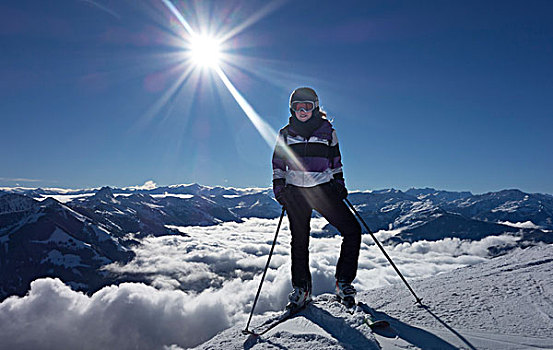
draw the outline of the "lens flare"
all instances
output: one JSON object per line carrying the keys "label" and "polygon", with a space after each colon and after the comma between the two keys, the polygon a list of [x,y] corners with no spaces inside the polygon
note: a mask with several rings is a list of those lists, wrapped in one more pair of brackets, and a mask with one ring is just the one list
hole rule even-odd
{"label": "lens flare", "polygon": [[[264,139],[269,146],[273,146],[277,139],[277,134],[271,126],[259,116],[259,115],[234,86],[222,70],[218,66],[215,70],[235,100],[237,102],[258,132]],[[282,144],[285,153],[289,160],[295,164],[299,168],[305,171],[305,169],[303,165],[296,156],[286,144]]]}

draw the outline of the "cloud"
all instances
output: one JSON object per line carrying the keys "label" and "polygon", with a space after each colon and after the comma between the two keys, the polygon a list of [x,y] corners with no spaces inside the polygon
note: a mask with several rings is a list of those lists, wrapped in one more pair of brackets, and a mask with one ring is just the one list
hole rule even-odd
{"label": "cloud", "polygon": [[[231,222],[209,227],[180,227],[183,236],[150,237],[143,240],[141,245],[134,248],[137,257],[127,265],[111,265],[106,268],[114,273],[141,275],[158,288],[184,288],[189,290],[200,291],[209,288],[218,289],[227,281],[236,279],[243,282],[250,280],[261,273],[265,265],[274,235],[278,219],[267,219],[251,218],[242,223]],[[506,235],[489,237],[476,241],[464,241],[457,238],[448,238],[437,241],[422,241],[389,246],[385,248],[394,261],[412,277],[427,277],[436,273],[467,265],[481,262],[489,257],[488,247],[496,246],[514,246],[519,238]],[[371,289],[397,282],[395,272],[389,268],[389,263],[369,235],[363,235],[360,259],[359,277],[356,282],[361,289]],[[314,282],[314,293],[332,292],[333,288],[334,271],[339,254],[341,236],[327,238],[310,238],[310,259],[312,272],[321,283]],[[290,235],[287,220],[284,221],[270,266],[272,272],[281,271],[289,279],[289,268]],[[311,225],[314,234],[320,233],[327,222],[321,218],[314,218]],[[381,240],[397,234],[398,230],[380,231],[375,235]]]}
{"label": "cloud", "polygon": [[39,179],[23,178],[12,178],[0,177],[0,181],[13,182],[41,182],[44,181]]}
{"label": "cloud", "polygon": [[[135,248],[136,258],[126,265],[111,264],[106,268],[113,273],[132,276],[149,284],[129,283],[103,288],[90,297],[71,290],[58,279],[44,279],[33,281],[28,296],[8,298],[0,306],[0,348],[34,349],[39,348],[116,348],[121,349],[184,348],[200,344],[228,326],[246,323],[273,240],[278,219],[251,218],[242,223],[229,222],[209,227],[180,227],[181,236],[147,237]],[[406,278],[411,279],[427,277],[456,268],[481,262],[488,258],[488,248],[492,246],[516,244],[517,237],[499,236],[472,242],[449,238],[434,242],[423,241],[384,247]],[[256,309],[256,314],[278,311],[284,307],[290,288],[290,234],[287,220],[284,220]],[[399,288],[404,288],[400,280],[370,236],[363,235],[356,287],[361,291],[397,283]],[[312,238],[310,244],[310,261],[315,295],[333,292],[335,267],[340,249],[341,236],[327,238]],[[327,221],[316,217],[311,224],[313,233],[321,233]],[[379,231],[376,236],[387,237],[394,235],[398,231]]]}
{"label": "cloud", "polygon": [[151,190],[157,188],[157,184],[152,180],[148,180],[142,185],[125,187],[124,189],[139,190]]}
{"label": "cloud", "polygon": [[497,223],[502,224],[508,226],[519,228],[535,229],[539,229],[541,227],[531,222],[533,221],[518,222],[514,223],[507,221],[500,221]]}
{"label": "cloud", "polygon": [[186,347],[201,343],[230,325],[224,309],[224,304],[220,297],[204,294],[195,296],[179,291],[163,291],[138,283],[130,283],[117,286],[105,287],[90,297],[78,292],[73,291],[58,279],[42,279],[32,282],[29,294],[24,297],[10,297],[0,304],[0,347],[7,349],[152,349],[175,345]]}
{"label": "cloud", "polygon": [[[207,289],[228,291],[233,282],[249,290],[249,294],[240,296],[234,295],[236,307],[233,312],[250,311],[245,305],[251,303],[257,282],[267,261],[278,219],[267,219],[251,218],[242,223],[231,222],[209,227],[179,227],[184,236],[149,237],[143,240],[141,245],[134,248],[137,257],[127,265],[108,265],[109,271],[119,274],[139,275],[155,287],[168,289],[177,288],[197,292]],[[405,276],[412,278],[423,278],[456,268],[481,262],[489,257],[488,248],[494,246],[515,245],[518,238],[505,235],[484,238],[480,241],[465,241],[455,238],[448,238],[438,241],[423,241],[384,247]],[[285,305],[287,292],[291,289],[290,278],[290,234],[287,220],[284,220],[277,242],[262,295],[267,294],[274,299],[255,311],[279,310]],[[355,284],[361,291],[401,282],[387,260],[369,235],[363,235],[358,276]],[[315,294],[333,292],[335,267],[338,260],[341,236],[327,238],[310,238],[310,262]],[[327,222],[321,218],[314,218],[311,224],[313,234],[321,233]],[[397,234],[398,230],[377,232],[376,236],[381,240]]]}

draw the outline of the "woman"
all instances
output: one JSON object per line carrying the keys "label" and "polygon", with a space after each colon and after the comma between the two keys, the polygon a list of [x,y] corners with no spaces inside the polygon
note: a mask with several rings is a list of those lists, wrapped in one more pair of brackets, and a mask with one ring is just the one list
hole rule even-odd
{"label": "woman", "polygon": [[343,201],[348,195],[343,176],[341,158],[336,133],[324,112],[320,110],[318,96],[312,88],[302,87],[293,91],[289,103],[291,115],[289,119],[289,124],[280,130],[272,161],[273,169],[273,188],[275,197],[279,203],[285,207],[289,220],[291,233],[292,279],[293,290],[289,296],[288,308],[302,307],[310,301],[312,288],[309,266],[309,252],[310,220],[313,209],[317,210],[330,224],[336,227],[343,237],[339,258],[336,269],[336,294],[340,300],[349,305],[353,305],[356,292],[351,284],[356,275],[361,238],[361,228],[356,219]]}

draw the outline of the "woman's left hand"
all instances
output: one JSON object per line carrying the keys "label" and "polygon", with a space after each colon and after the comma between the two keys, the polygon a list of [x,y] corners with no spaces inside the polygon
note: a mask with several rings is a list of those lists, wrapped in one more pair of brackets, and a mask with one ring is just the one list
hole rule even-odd
{"label": "woman's left hand", "polygon": [[341,200],[345,200],[343,199],[347,198],[348,194],[347,187],[346,189],[345,184],[338,180],[334,179],[332,181],[331,179],[331,184],[338,197]]}

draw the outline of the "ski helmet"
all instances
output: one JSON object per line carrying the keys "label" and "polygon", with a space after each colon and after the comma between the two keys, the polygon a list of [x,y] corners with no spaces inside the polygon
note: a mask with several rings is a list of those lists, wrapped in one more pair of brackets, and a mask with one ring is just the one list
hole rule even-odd
{"label": "ski helmet", "polygon": [[317,114],[319,110],[319,100],[317,95],[314,89],[307,87],[302,87],[295,89],[292,93],[290,97],[289,105],[290,111],[294,116],[294,110],[292,106],[294,102],[308,101],[313,103],[314,107],[313,114]]}

